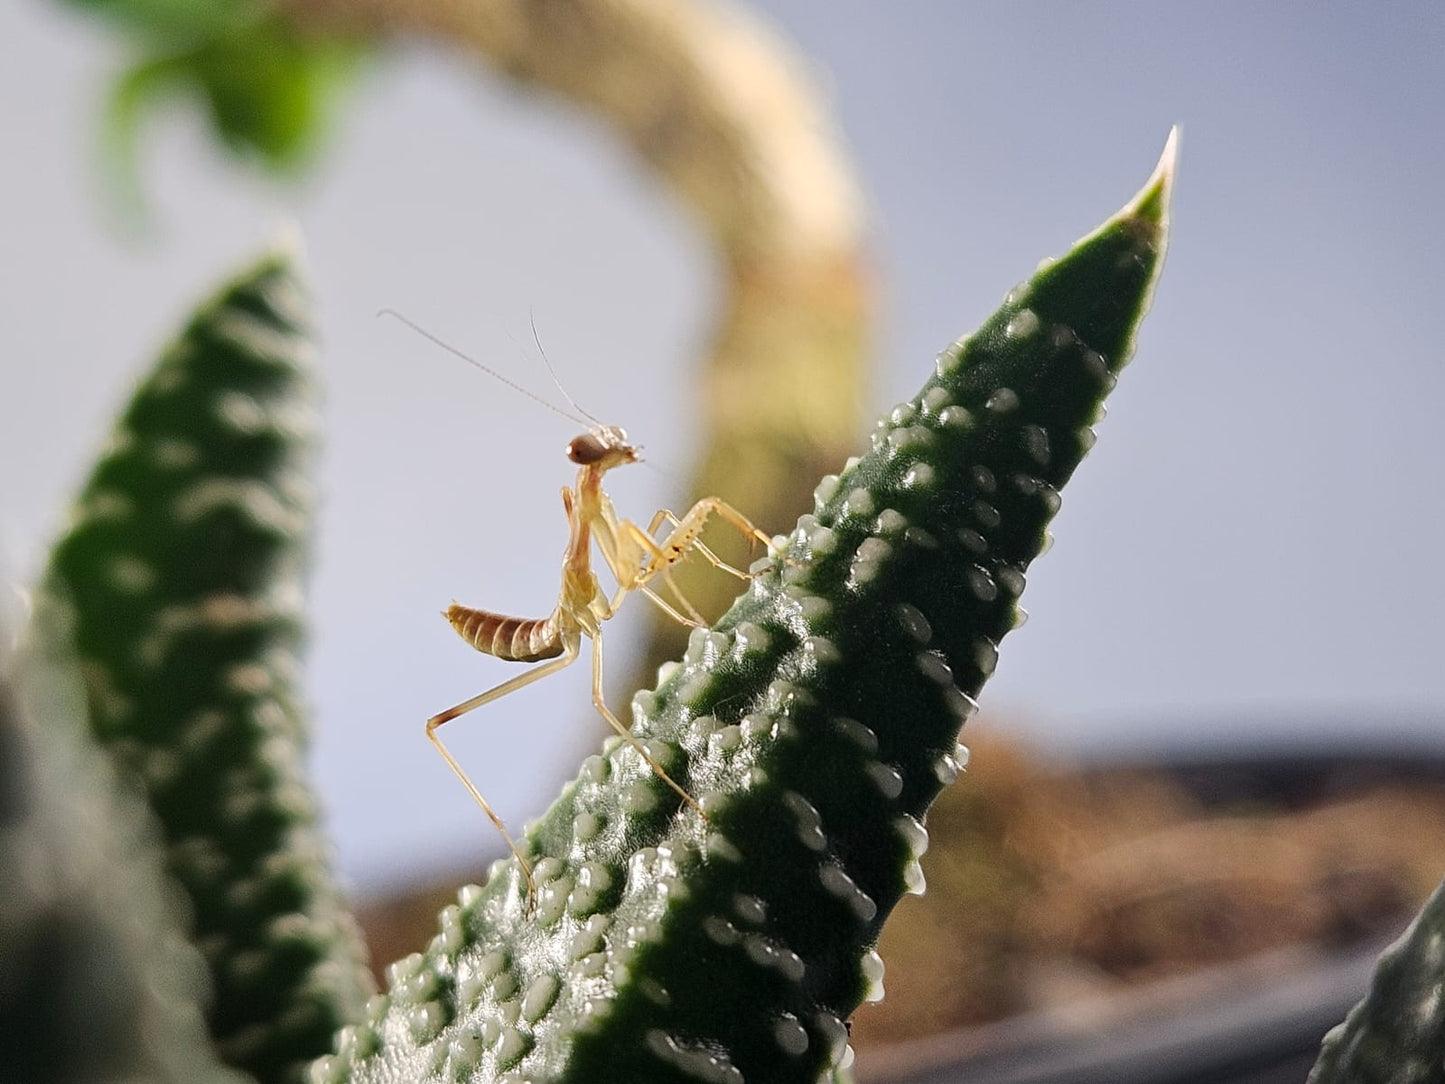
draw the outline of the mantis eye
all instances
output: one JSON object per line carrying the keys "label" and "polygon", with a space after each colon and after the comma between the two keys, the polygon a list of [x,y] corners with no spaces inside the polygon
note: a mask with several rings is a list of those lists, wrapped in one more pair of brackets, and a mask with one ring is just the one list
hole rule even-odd
{"label": "mantis eye", "polygon": [[607,451],[607,445],[594,434],[588,433],[575,438],[567,444],[566,454],[571,461],[580,465],[596,464]]}

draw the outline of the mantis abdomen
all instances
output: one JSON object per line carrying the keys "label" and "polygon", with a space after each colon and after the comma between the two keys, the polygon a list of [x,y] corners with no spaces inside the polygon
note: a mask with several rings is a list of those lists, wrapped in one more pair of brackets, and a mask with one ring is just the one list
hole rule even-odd
{"label": "mantis abdomen", "polygon": [[461,637],[477,650],[502,660],[529,663],[556,657],[562,654],[564,649],[555,613],[547,618],[528,619],[509,616],[486,610],[472,608],[453,602],[443,614]]}

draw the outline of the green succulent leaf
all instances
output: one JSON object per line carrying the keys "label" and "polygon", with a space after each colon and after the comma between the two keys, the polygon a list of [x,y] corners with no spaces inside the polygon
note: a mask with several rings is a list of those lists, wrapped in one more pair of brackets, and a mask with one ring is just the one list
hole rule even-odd
{"label": "green succulent leaf", "polygon": [[1324,1039],[1321,1054],[1307,1081],[1313,1084],[1445,1084],[1445,882],[1441,883],[1401,938],[1381,956],[1369,992]]}
{"label": "green succulent leaf", "polygon": [[330,1048],[334,1029],[358,1016],[369,990],[359,937],[333,883],[302,763],[306,737],[297,691],[302,620],[301,576],[310,515],[308,453],[315,424],[307,299],[290,253],[278,250],[238,277],[200,310],[139,387],[77,504],[70,529],[55,546],[43,594],[74,613],[73,648],[86,683],[92,731],[146,798],[164,827],[168,868],[190,896],[196,938],[212,971],[215,1001],[208,1023],[224,1058],[266,1082],[297,1080],[310,1059]]}
{"label": "green succulent leaf", "polygon": [[818,485],[815,509],[755,571],[749,589],[711,630],[695,630],[687,654],[633,701],[634,727],[654,758],[699,800],[706,817],[680,802],[629,745],[611,738],[527,834],[538,891],[531,907],[515,860],[497,864],[485,888],[465,888],[427,950],[391,966],[389,994],[373,1001],[367,1024],[344,1031],[338,1054],[316,1064],[314,1082],[346,1081],[813,1082],[847,1061],[846,1019],[864,997],[881,996],[882,965],[872,948],[884,919],[904,892],[920,892],[925,810],[966,760],[958,735],[996,661],[998,643],[1017,621],[1025,570],[1041,550],[1063,486],[1093,441],[1092,424],[1127,358],[1162,262],[1173,140],[1156,174],[1125,209],[1013,292],[977,333],[943,351],[921,392],[881,419],[870,450]]}
{"label": "green succulent leaf", "polygon": [[87,733],[83,695],[53,643],[33,629],[21,682],[0,659],[0,992],[0,1080],[42,1084],[86,1084],[130,1080],[169,1084],[245,1084],[250,1079],[221,1065],[202,1021],[207,985],[200,956],[184,935],[174,890],[164,875],[159,835],[146,807],[121,781]]}

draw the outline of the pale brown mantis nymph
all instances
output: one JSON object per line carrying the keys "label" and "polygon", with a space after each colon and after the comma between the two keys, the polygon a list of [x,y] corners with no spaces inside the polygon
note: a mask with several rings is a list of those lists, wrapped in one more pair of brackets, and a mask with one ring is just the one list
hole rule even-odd
{"label": "pale brown mantis nymph", "polygon": [[[439,737],[440,726],[565,668],[578,659],[584,635],[592,641],[592,701],[595,709],[685,803],[703,816],[696,799],[674,780],[606,704],[603,689],[602,623],[614,615],[627,595],[637,590],[682,624],[702,625],[702,618],[671,581],[671,569],[695,551],[726,572],[746,580],[749,575],[725,563],[699,540],[707,521],[715,515],[769,550],[772,542],[744,515],[719,497],[702,498],[680,517],[665,509],[657,511],[646,529],[617,514],[601,483],[608,469],[639,461],[639,451],[622,429],[602,424],[580,409],[558,382],[559,390],[588,421],[574,417],[589,430],[568,443],[565,454],[579,467],[575,484],[560,491],[569,528],[557,605],[546,618],[518,618],[453,602],[443,615],[473,648],[502,660],[540,664],[427,719],[426,735],[507,843],[525,878],[528,901],[536,894],[530,865],[499,817]],[[391,310],[384,310],[445,349],[561,414],[569,415],[470,358]],[[610,596],[604,592],[592,567],[593,541],[617,585]],[[661,577],[689,614],[681,614],[648,585]],[[665,523],[671,530],[659,540],[655,534]]]}

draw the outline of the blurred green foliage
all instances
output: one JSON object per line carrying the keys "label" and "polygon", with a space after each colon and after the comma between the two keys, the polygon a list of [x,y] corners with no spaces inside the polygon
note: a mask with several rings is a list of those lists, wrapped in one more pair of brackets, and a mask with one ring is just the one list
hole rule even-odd
{"label": "blurred green foliage", "polygon": [[170,103],[199,104],[220,141],[237,156],[273,173],[294,174],[314,160],[332,123],[338,99],[369,50],[361,39],[309,34],[271,4],[252,0],[61,0],[67,5],[109,21],[121,34],[128,57],[111,90],[105,112],[105,153],[115,195],[130,214],[144,209],[139,166],[142,133],[147,119]]}

